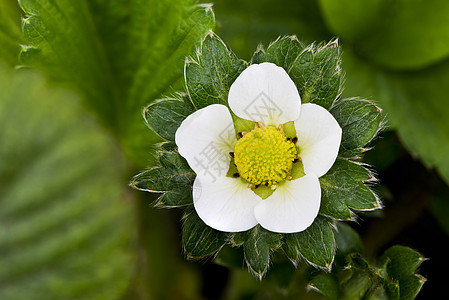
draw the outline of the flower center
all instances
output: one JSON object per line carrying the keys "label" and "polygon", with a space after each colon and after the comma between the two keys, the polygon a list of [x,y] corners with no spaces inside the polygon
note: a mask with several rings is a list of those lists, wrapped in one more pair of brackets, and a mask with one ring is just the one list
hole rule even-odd
{"label": "flower center", "polygon": [[285,135],[274,127],[268,125],[267,127],[257,128],[246,134],[236,143],[234,154],[234,162],[239,172],[240,176],[249,182],[255,185],[265,184],[266,186],[275,185],[285,179],[292,168],[293,162],[297,156],[297,152],[294,143],[287,139]]}

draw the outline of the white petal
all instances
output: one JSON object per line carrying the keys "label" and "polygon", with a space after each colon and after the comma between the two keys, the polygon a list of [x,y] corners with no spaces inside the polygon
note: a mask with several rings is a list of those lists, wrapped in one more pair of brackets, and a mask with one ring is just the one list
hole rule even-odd
{"label": "white petal", "polygon": [[194,183],[193,190],[194,206],[200,218],[209,226],[217,230],[228,232],[237,232],[249,230],[257,224],[254,214],[254,207],[263,200],[258,196],[243,182],[237,178],[221,177],[213,183],[209,178],[201,176],[197,176]]}
{"label": "white petal", "polygon": [[321,197],[321,191],[319,182],[317,177],[313,175],[306,175],[296,180],[286,181],[283,185],[279,186],[273,194],[258,204],[255,209],[255,216],[259,224],[266,229],[274,232],[285,233],[291,233],[303,231],[311,225],[318,214]]}
{"label": "white petal", "polygon": [[302,105],[300,117],[294,122],[298,139],[298,143],[300,150],[299,156],[300,156],[304,165],[304,170],[306,174],[315,174],[318,178],[327,173],[334,163],[336,159],[341,142],[342,130],[335,118],[324,108],[316,104],[309,103]]}
{"label": "white petal", "polygon": [[223,105],[213,104],[197,111],[190,115],[182,122],[175,135],[175,141],[178,147],[179,152],[187,161],[192,170],[198,175],[209,176],[214,182],[219,177],[225,176],[229,168],[230,158],[229,152],[233,151],[236,141],[234,128],[231,115],[227,107]]}
{"label": "white petal", "polygon": [[228,102],[231,109],[238,117],[258,122],[261,121],[266,125],[276,125],[296,120],[300,112],[301,100],[297,89],[294,83],[284,69],[271,63],[252,64],[241,73],[231,86],[228,97]]}

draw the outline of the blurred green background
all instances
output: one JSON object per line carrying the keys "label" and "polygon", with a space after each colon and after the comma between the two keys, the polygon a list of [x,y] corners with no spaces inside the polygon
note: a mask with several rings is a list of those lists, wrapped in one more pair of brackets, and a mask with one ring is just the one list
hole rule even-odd
{"label": "blurred green background", "polygon": [[[217,0],[212,8],[189,0],[173,1],[133,0],[19,0],[0,0],[0,299],[248,299],[317,298],[314,293],[304,291],[306,269],[301,267],[287,282],[269,274],[261,284],[244,269],[227,269],[208,260],[192,263],[184,259],[180,236],[181,210],[161,211],[149,206],[156,196],[132,190],[127,186],[130,177],[154,162],[154,143],[160,141],[145,127],[141,113],[144,106],[157,99],[183,89],[183,65],[186,56],[194,54],[194,49],[209,29],[216,31],[239,57],[248,60],[260,42],[266,46],[280,35],[295,35],[306,43],[327,41],[337,36],[343,49],[343,70],[346,75],[343,97],[359,96],[374,100],[383,108],[388,129],[373,143],[374,150],[367,153],[366,159],[378,173],[380,184],[377,189],[386,207],[382,214],[368,214],[351,225],[361,234],[367,254],[373,259],[389,246],[399,243],[416,249],[430,259],[420,271],[429,279],[418,299],[439,299],[445,290],[449,233],[449,55],[449,2],[441,0],[321,0],[281,1]],[[292,267],[272,271],[291,273]]]}

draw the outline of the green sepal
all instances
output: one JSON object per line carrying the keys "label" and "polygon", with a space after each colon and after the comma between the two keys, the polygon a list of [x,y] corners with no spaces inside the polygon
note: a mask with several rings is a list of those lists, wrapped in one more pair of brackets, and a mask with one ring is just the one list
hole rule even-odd
{"label": "green sepal", "polygon": [[336,41],[332,41],[326,45],[321,47],[312,45],[303,50],[296,59],[288,73],[297,86],[301,99],[302,103],[315,103],[327,109],[330,108],[336,99],[341,89],[341,72],[340,68],[341,60],[340,49]]}
{"label": "green sepal", "polygon": [[335,237],[337,253],[340,255],[345,256],[351,253],[363,253],[363,245],[360,237],[357,232],[348,225],[342,222],[336,222],[336,230],[334,235]]}
{"label": "green sepal", "polygon": [[339,299],[341,292],[338,280],[334,274],[330,273],[319,273],[312,278],[309,283],[309,287],[327,297],[331,299]]}
{"label": "green sepal", "polygon": [[275,41],[270,44],[265,52],[264,61],[273,63],[283,68],[288,72],[289,72],[293,64],[299,55],[304,49],[304,45],[298,40],[296,36],[283,36],[285,37],[280,37]]}
{"label": "green sepal", "polygon": [[388,297],[388,300],[399,300],[400,298],[400,291],[399,284],[396,282],[387,282],[385,286],[386,293]]}
{"label": "green sepal", "polygon": [[227,105],[227,99],[230,86],[241,72],[245,69],[247,65],[245,61],[239,59],[231,52],[220,38],[211,31],[202,42],[201,49],[197,51],[197,57],[187,60],[185,66],[185,74],[186,86],[192,102],[197,110],[212,104],[220,104]]}
{"label": "green sepal", "polygon": [[363,166],[347,160],[337,159],[333,166],[326,175],[319,178],[322,194],[322,201],[320,209],[320,213],[335,219],[344,220],[351,220],[351,215],[349,208],[361,211],[379,209],[381,206],[376,196],[363,182],[374,179],[370,172]]}
{"label": "green sepal", "polygon": [[239,269],[244,267],[244,252],[242,247],[237,247],[226,244],[220,250],[216,257],[214,262],[221,265],[231,268],[239,268]]}
{"label": "green sepal", "polygon": [[193,204],[193,200],[192,189],[186,186],[187,187],[173,189],[166,192],[161,196],[160,196],[154,204],[155,207],[162,208],[170,208],[187,206]]}
{"label": "green sepal", "polygon": [[425,258],[419,253],[407,247],[401,246],[394,246],[386,250],[381,259],[381,262],[385,263],[388,259],[387,268],[388,274],[394,279],[398,279],[402,278],[411,274],[421,265]]}
{"label": "green sepal", "polygon": [[233,123],[235,130],[236,134],[236,138],[240,138],[239,135],[239,133],[245,132],[249,132],[255,128],[255,124],[256,122],[249,120],[244,119],[237,116],[232,112],[231,111],[232,120],[233,118]]}
{"label": "green sepal", "polygon": [[343,286],[342,291],[343,289],[342,298],[345,299],[364,299],[364,297],[369,291],[373,284],[372,278],[368,272],[356,270],[353,275]]}
{"label": "green sepal", "polygon": [[186,188],[191,189],[192,184],[194,179],[196,175],[193,171],[185,169],[169,169],[162,167],[156,167],[144,171],[132,178],[130,185],[135,188],[143,191],[154,192],[164,192],[169,191],[175,189],[181,189]]}
{"label": "green sepal", "polygon": [[361,151],[360,149],[366,145],[375,137],[379,130],[381,122],[381,110],[370,101],[358,98],[350,98],[338,101],[330,110],[331,114],[335,117],[342,129],[342,137],[340,149],[340,156],[348,156],[356,154]]}
{"label": "green sepal", "polygon": [[[345,251],[337,251],[337,258],[335,262],[338,266],[333,268],[331,274],[321,271],[311,276],[310,286],[322,294],[331,298],[346,299],[359,299],[411,300],[415,298],[425,281],[425,278],[418,274],[414,273],[424,259],[421,254],[409,248],[401,246],[393,246],[385,251],[378,266],[370,264],[361,254],[357,253],[346,254]],[[330,295],[326,295],[328,288],[332,293],[335,289],[335,283],[341,292],[340,296]],[[344,260],[344,264],[339,263]]]}
{"label": "green sepal", "polygon": [[399,288],[400,300],[411,300],[415,299],[415,298],[420,291],[426,280],[424,277],[418,274],[412,274],[400,280],[399,281]]}
{"label": "green sepal", "polygon": [[159,197],[154,205],[157,207],[165,207],[169,208],[174,207],[180,207],[192,204],[193,202],[192,191],[192,185],[196,175],[190,168],[186,160],[176,151],[160,151],[158,154],[158,159],[161,165],[148,170],[144,171],[134,177],[131,181],[131,186],[140,190],[154,192],[164,192],[164,194]]}
{"label": "green sepal", "polygon": [[263,228],[259,225],[256,225],[253,229],[243,232],[235,233],[232,239],[232,243],[235,245],[242,245],[244,250],[244,255],[245,261],[250,271],[256,276],[261,279],[267,271],[270,263],[270,251],[279,248],[281,243],[281,235],[278,233],[271,232]]}
{"label": "green sepal", "polygon": [[400,299],[414,299],[419,292],[425,282],[425,278],[418,274],[414,273],[425,259],[421,254],[407,247],[401,246],[393,246],[385,251],[380,261],[387,266],[385,266],[388,275],[394,282],[398,282],[399,288]]}
{"label": "green sepal", "polygon": [[289,259],[296,264],[301,256],[303,257],[306,261],[314,266],[324,268],[330,270],[335,254],[335,243],[333,231],[330,223],[328,219],[320,216],[314,220],[312,225],[305,230],[301,232],[286,234],[283,235],[284,239],[283,249]]}
{"label": "green sepal", "polygon": [[162,150],[169,151],[173,151],[177,150],[177,146],[175,142],[173,141],[168,141],[166,142],[162,142],[155,145],[156,147]]}
{"label": "green sepal", "polygon": [[251,188],[253,192],[257,195],[262,199],[264,200],[265,199],[272,195],[274,192],[275,191],[271,189],[271,186],[268,186],[262,185],[260,186]]}
{"label": "green sepal", "polygon": [[285,260],[279,260],[278,262],[278,257],[276,257],[279,252],[273,253],[272,262],[273,262],[265,278],[267,282],[268,282],[279,290],[283,290],[285,291],[289,289],[291,285],[293,279],[296,274],[296,269],[289,261]]}
{"label": "green sepal", "polygon": [[187,162],[178,152],[172,151],[160,151],[158,154],[158,159],[161,164],[161,166],[167,169],[171,169],[178,170],[176,169],[190,170],[190,168]]}
{"label": "green sepal", "polygon": [[189,100],[185,95],[182,100],[180,99],[170,98],[159,100],[145,108],[143,113],[145,121],[148,127],[161,137],[170,141],[175,141],[175,134],[181,123],[186,117],[195,111]]}
{"label": "green sepal", "polygon": [[259,45],[256,50],[253,54],[253,55],[250,61],[250,64],[259,64],[265,62],[265,52],[262,45]]}
{"label": "green sepal", "polygon": [[182,233],[184,250],[188,257],[193,259],[197,259],[214,254],[221,249],[226,242],[228,234],[214,229],[206,225],[199,217],[193,207],[188,207],[185,212],[184,217],[184,221]]}

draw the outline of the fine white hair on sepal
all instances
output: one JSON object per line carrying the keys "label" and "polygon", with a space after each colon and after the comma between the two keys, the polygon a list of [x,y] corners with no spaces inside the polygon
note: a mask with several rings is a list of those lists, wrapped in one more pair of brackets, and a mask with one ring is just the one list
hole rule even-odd
{"label": "fine white hair on sepal", "polygon": [[[187,93],[187,94],[191,99],[191,94],[189,90],[189,87],[187,79],[187,69],[191,64],[195,64],[199,66],[200,64],[202,53],[203,44],[208,37],[210,37],[214,38],[222,44],[226,50],[227,54],[231,57],[235,57],[235,55],[229,48],[223,40],[211,30],[210,29],[202,39],[200,45],[197,46],[195,50],[195,56],[189,56],[185,59],[184,68],[184,81]],[[193,104],[196,109],[199,109],[194,105],[196,104]]]}
{"label": "fine white hair on sepal", "polygon": [[[335,258],[336,251],[336,247],[334,247],[333,252],[332,260],[330,264],[329,265],[324,267],[322,266],[317,265],[307,260],[299,251],[298,261],[297,263],[298,265],[301,260],[312,266],[316,269],[321,270],[323,270],[327,272],[331,272],[333,263]],[[334,238],[334,244],[335,242],[335,236]]]}

